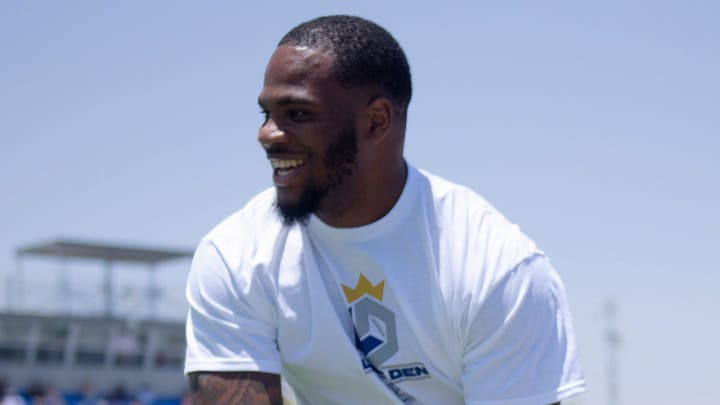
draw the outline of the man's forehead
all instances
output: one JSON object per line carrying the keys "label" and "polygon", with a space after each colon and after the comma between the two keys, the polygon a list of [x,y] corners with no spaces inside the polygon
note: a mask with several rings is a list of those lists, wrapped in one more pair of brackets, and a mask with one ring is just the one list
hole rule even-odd
{"label": "man's forehead", "polygon": [[258,100],[261,106],[268,106],[276,104],[307,104],[323,102],[338,96],[346,91],[337,82],[331,73],[332,63],[332,55],[324,51],[312,48],[286,45],[281,45],[274,52],[268,64],[265,74],[264,84]]}
{"label": "man's forehead", "polygon": [[266,71],[265,80],[271,79],[275,80],[280,79],[285,81],[303,79],[309,77],[313,77],[317,79],[331,79],[331,70],[333,59],[332,55],[325,51],[314,48],[299,46],[280,45],[273,54],[268,64]]}

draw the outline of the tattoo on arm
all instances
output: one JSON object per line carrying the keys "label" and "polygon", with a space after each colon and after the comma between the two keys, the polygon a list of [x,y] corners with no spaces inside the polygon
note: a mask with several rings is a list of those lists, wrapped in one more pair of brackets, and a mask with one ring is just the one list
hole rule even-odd
{"label": "tattoo on arm", "polygon": [[256,372],[197,372],[189,374],[192,405],[282,405],[282,397],[280,385],[280,376],[275,374]]}

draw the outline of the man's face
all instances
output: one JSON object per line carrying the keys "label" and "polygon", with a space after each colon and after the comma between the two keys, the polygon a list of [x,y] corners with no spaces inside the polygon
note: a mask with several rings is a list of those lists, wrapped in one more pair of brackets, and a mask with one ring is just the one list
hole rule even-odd
{"label": "man's face", "polygon": [[310,214],[325,208],[332,208],[333,201],[341,200],[342,187],[347,187],[356,166],[357,150],[357,138],[355,126],[355,117],[362,104],[356,95],[339,85],[331,76],[332,56],[325,52],[308,48],[282,45],[275,51],[266,69],[264,85],[259,97],[259,103],[265,115],[265,120],[260,128],[258,139],[265,150],[273,168],[273,179],[277,192],[277,208],[285,223],[304,222]]}

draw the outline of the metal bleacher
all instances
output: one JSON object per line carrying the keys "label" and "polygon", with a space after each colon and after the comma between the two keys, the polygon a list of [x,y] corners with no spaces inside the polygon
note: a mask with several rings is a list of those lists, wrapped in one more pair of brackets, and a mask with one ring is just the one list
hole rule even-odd
{"label": "metal bleacher", "polygon": [[79,398],[80,387],[90,381],[99,392],[108,392],[121,385],[129,391],[150,390],[157,395],[154,405],[176,404],[187,386],[182,371],[185,347],[183,321],[157,318],[155,314],[158,287],[152,274],[145,282],[147,306],[143,316],[129,316],[116,311],[113,267],[118,263],[139,264],[152,273],[158,265],[175,260],[188,260],[193,252],[186,250],[160,249],[60,240],[19,248],[16,253],[20,260],[38,256],[60,259],[65,263],[69,260],[93,261],[102,264],[103,274],[101,309],[81,314],[64,311],[62,301],[50,312],[30,311],[23,305],[22,292],[26,285],[23,266],[18,266],[17,272],[6,287],[8,305],[5,311],[0,312],[0,374],[21,391],[34,383],[40,382],[56,388],[65,394],[65,401],[71,405]]}

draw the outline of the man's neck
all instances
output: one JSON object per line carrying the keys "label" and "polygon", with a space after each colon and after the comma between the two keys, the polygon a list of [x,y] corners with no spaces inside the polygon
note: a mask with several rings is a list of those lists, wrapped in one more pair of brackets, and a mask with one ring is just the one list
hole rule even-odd
{"label": "man's neck", "polygon": [[323,207],[315,214],[326,224],[334,227],[343,228],[359,227],[375,222],[389,213],[401,196],[408,176],[408,170],[405,160],[401,161],[386,171],[378,172],[364,183],[354,187],[355,193],[343,193],[342,189],[334,190],[334,202],[331,207]]}

